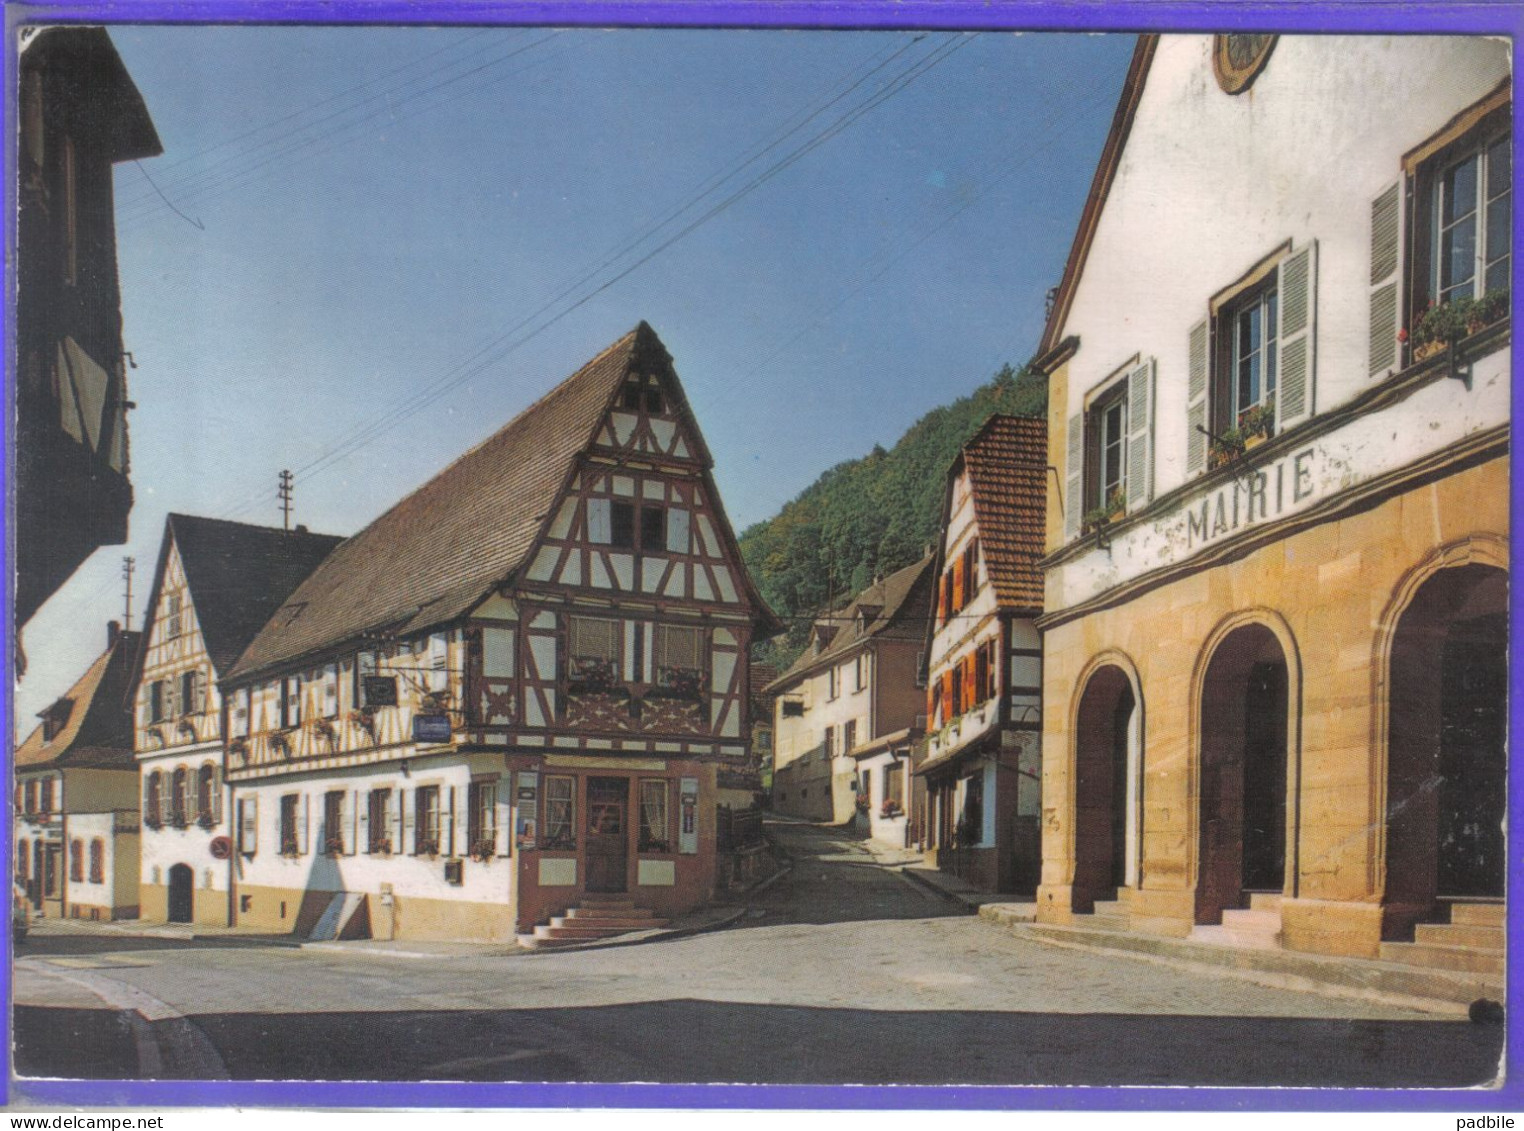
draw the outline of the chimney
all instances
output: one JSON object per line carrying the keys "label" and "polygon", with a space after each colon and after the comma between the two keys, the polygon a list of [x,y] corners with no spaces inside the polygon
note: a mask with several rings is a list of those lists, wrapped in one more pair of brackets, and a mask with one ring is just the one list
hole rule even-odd
{"label": "chimney", "polygon": [[120,621],[110,620],[107,626],[107,646],[108,650],[115,645],[119,637],[121,629]]}

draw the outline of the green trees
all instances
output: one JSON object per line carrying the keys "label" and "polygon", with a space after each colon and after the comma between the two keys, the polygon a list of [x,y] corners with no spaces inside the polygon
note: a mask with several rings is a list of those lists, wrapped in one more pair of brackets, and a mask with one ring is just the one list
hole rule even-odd
{"label": "green trees", "polygon": [[786,633],[758,647],[754,659],[787,666],[806,645],[811,619],[833,605],[838,607],[873,580],[915,562],[936,538],[947,469],[958,451],[991,414],[1045,415],[1046,383],[1041,377],[1006,365],[987,383],[969,395],[926,414],[888,451],[877,444],[869,454],[831,467],[772,518],[749,527],[739,538],[743,558],[767,601],[789,627]]}

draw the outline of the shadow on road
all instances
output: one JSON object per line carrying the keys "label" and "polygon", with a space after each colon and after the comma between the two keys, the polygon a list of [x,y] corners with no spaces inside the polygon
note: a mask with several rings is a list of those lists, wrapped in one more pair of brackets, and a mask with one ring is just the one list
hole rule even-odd
{"label": "shadow on road", "polygon": [[134,952],[193,949],[201,950],[235,948],[266,947],[274,945],[295,946],[295,942],[286,937],[257,938],[253,937],[175,938],[118,934],[68,934],[46,935],[34,932],[15,947],[14,958],[42,958],[56,956],[83,956]]}
{"label": "shadow on road", "polygon": [[[192,1018],[218,1049],[234,1078],[601,1082],[836,1084],[1179,1085],[1341,1087],[1465,1087],[1489,1083],[1497,1073],[1505,1029],[1456,1021],[1342,1021],[1313,1019],[1002,1013],[978,1011],[878,1011],[714,1002],[681,999],[595,1007],[511,1010],[333,1012],[309,1014],[220,1013]],[[103,1013],[23,1007],[16,1010],[16,1068],[21,1075],[79,1076],[69,1045],[71,1032],[98,1045],[88,1071],[114,1077],[121,1065],[120,1038],[109,1040]]]}

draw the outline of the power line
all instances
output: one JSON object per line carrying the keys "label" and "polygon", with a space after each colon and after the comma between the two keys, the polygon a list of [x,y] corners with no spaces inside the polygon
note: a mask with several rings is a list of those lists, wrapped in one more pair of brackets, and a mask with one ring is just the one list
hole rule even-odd
{"label": "power line", "polygon": [[376,437],[503,358],[633,273],[646,263],[734,205],[870,112],[895,96],[971,41],[976,33],[948,37],[865,99],[651,250],[588,293],[515,340],[509,341],[510,336],[550,309],[556,302],[551,299],[473,357],[483,359],[457,375],[439,381],[361,430],[354,438],[339,442],[297,471],[299,475],[309,478],[370,443]]}

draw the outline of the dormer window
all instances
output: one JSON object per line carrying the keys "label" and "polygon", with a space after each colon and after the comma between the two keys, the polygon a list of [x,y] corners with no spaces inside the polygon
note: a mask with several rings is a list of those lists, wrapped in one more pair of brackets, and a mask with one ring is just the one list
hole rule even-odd
{"label": "dormer window", "polygon": [[72,710],[72,700],[63,699],[50,706],[43,714],[43,738],[45,742],[49,742],[59,734],[67,724]]}
{"label": "dormer window", "polygon": [[626,411],[643,411],[651,415],[660,415],[664,410],[664,399],[660,385],[643,383],[638,377],[626,382],[623,388],[621,405]]}

